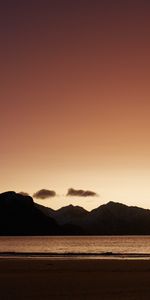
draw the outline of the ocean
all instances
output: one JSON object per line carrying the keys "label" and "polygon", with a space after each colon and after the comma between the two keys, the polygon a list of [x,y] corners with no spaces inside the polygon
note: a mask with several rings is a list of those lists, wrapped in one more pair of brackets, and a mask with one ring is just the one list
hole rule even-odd
{"label": "ocean", "polygon": [[150,258],[150,236],[56,236],[37,236],[31,237],[0,237],[0,256],[12,256],[47,257],[78,257],[82,258],[86,257],[91,258],[129,258]]}

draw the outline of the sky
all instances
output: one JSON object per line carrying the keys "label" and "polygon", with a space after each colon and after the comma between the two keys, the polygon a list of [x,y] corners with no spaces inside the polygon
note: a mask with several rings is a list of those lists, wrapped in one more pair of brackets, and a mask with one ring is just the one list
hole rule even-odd
{"label": "sky", "polygon": [[[89,210],[109,201],[115,201],[127,204],[150,208],[150,140],[149,136],[150,122],[150,57],[150,2],[145,0],[134,1],[106,0],[99,1],[93,0],[78,0],[74,1],[66,0],[29,0],[24,1],[10,0],[1,0],[0,5],[0,37],[1,41],[0,54],[0,137],[1,141],[0,152],[0,193],[9,190],[28,192],[31,196],[42,188],[56,191],[56,196],[48,199],[35,200],[45,205],[55,208],[71,204],[83,206]],[[91,190],[98,194],[96,197],[87,197],[65,196],[69,188]]]}

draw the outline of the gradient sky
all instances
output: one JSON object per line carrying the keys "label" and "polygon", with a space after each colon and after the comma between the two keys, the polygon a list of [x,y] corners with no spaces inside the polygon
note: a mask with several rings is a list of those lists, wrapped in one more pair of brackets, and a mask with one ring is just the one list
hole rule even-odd
{"label": "gradient sky", "polygon": [[[84,0],[69,1],[61,0],[34,0],[19,1],[15,0],[3,0],[0,4],[0,36],[1,40],[0,71],[1,76],[0,85],[0,136],[1,140],[0,153],[0,191],[12,190],[27,192],[31,194],[42,188],[55,190],[59,196],[50,200],[43,200],[39,203],[56,208],[71,203],[80,205],[90,209],[100,205],[110,200],[118,201],[130,205],[135,205],[150,208],[150,77],[150,2],[145,0],[138,1]],[[70,187],[93,190],[98,193],[100,197],[86,198],[71,198],[63,196]]]}

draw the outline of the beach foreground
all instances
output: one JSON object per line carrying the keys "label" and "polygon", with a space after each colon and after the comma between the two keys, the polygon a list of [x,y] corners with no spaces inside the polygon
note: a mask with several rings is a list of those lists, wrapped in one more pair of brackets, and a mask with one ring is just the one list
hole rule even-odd
{"label": "beach foreground", "polygon": [[56,259],[52,258],[0,258],[0,300],[7,300],[42,299],[40,300],[49,299],[92,299],[90,300],[97,299],[129,299],[142,300],[150,299],[150,260],[128,260],[106,259],[80,259],[74,258],[64,259],[60,258]]}

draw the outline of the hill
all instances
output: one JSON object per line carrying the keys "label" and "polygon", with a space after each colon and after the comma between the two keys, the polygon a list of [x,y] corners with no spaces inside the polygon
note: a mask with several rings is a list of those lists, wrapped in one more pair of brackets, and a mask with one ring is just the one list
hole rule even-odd
{"label": "hill", "polygon": [[110,202],[100,206],[90,212],[79,206],[70,205],[56,210],[34,203],[31,197],[15,193],[10,191],[0,194],[0,235],[150,235],[150,210],[125,205],[120,203]]}
{"label": "hill", "polygon": [[[48,208],[44,208],[43,211],[48,215],[52,217],[56,220],[58,224],[64,225],[69,223],[73,225],[79,226],[83,230],[84,234],[95,235],[150,235],[150,210],[137,207],[128,206],[120,203],[112,202],[102,205],[95,209],[93,209],[90,213],[81,207],[77,206],[70,205],[59,209],[55,211]],[[38,208],[41,209],[41,207]]]}
{"label": "hill", "polygon": [[40,210],[36,208],[32,198],[29,196],[25,196],[18,194],[14,192],[7,192],[0,194],[0,235],[43,235],[60,234],[60,228],[55,220],[50,217],[45,216]]}

